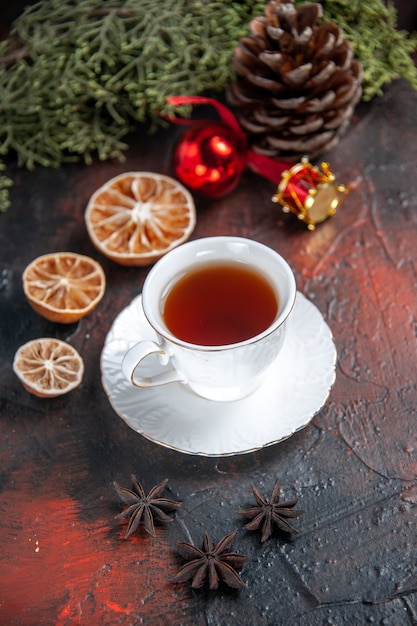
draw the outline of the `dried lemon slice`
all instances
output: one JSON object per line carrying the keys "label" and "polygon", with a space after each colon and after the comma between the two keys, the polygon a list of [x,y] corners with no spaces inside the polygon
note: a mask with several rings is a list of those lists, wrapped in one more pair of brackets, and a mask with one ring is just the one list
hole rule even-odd
{"label": "dried lemon slice", "polygon": [[90,257],[70,252],[58,252],[40,256],[33,260],[25,269],[22,277],[24,292],[30,305],[37,312],[50,321],[64,323],[73,323],[86,315],[94,309],[102,298],[106,287],[106,280],[104,272],[100,264]]}
{"label": "dried lemon slice", "polygon": [[15,355],[13,363],[13,369],[27,391],[39,397],[56,397],[69,392],[81,383],[84,371],[84,361],[75,348],[64,341],[52,338],[41,338],[32,340],[19,347]]}
{"label": "dried lemon slice", "polygon": [[153,263],[170,250],[184,242],[189,238],[195,226],[196,216],[195,204],[189,191],[176,180],[158,173],[144,172],[128,172],[110,179],[93,194],[88,203],[85,214],[86,227],[92,242],[99,251],[117,263],[128,266],[141,266]]}

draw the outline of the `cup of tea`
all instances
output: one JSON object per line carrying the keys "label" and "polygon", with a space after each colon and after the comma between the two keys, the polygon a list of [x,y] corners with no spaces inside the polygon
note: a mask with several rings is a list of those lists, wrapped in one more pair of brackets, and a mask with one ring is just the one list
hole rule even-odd
{"label": "cup of tea", "polygon": [[[181,383],[200,396],[213,401],[233,401],[251,394],[261,383],[268,368],[277,357],[284,342],[287,321],[295,302],[296,288],[294,274],[285,259],[268,246],[246,238],[227,236],[203,238],[185,243],[163,256],[150,271],[144,283],[141,304],[147,321],[156,334],[156,341],[144,340],[131,347],[122,360],[122,373],[135,386],[146,388],[173,383]],[[155,372],[149,371],[156,354],[159,362]]]}

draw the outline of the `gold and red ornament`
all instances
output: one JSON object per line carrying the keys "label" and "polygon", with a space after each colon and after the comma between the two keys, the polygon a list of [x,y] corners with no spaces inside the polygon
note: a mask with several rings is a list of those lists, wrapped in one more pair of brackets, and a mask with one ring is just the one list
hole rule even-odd
{"label": "gold and red ornament", "polygon": [[223,104],[213,99],[199,96],[172,96],[166,100],[174,106],[193,104],[207,104],[213,106],[220,117],[220,121],[207,120],[195,121],[172,117],[166,118],[176,123],[190,126],[180,137],[174,148],[172,161],[175,176],[192,191],[210,198],[217,198],[227,195],[236,187],[245,168],[250,169],[279,186],[271,201],[281,203],[284,212],[295,214],[310,230],[314,230],[315,226],[335,214],[337,208],[348,191],[346,187],[337,183],[328,163],[323,162],[320,167],[312,165],[305,156],[299,163],[290,163],[260,154],[248,148],[245,134],[233,113]]}
{"label": "gold and red ornament", "polygon": [[282,206],[285,213],[293,213],[306,224],[309,230],[314,230],[316,225],[335,214],[337,208],[348,191],[345,185],[337,183],[334,175],[331,171],[327,162],[322,162],[320,168],[311,164],[305,156],[300,162],[283,172],[277,191],[272,198],[272,202],[279,202]]}

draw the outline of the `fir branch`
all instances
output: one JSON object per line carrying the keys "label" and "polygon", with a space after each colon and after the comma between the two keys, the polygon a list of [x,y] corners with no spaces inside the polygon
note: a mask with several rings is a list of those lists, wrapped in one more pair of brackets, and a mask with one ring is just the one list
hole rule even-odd
{"label": "fir branch", "polygon": [[[89,164],[96,154],[99,159],[123,159],[127,146],[122,139],[139,123],[150,120],[155,125],[162,124],[160,113],[172,113],[166,102],[166,96],[211,93],[221,93],[234,77],[231,60],[239,39],[247,34],[251,18],[263,14],[266,0],[217,1],[199,0],[103,0],[44,0],[28,8],[15,22],[9,37],[0,44],[0,155],[16,154],[18,165],[33,168],[38,165],[56,167],[66,162],[82,159]],[[382,92],[383,85],[397,77],[405,78],[417,89],[417,70],[410,56],[417,48],[417,35],[409,36],[395,29],[396,13],[392,6],[386,7],[383,0],[322,0],[325,19],[336,22],[344,31],[364,69],[364,98],[368,100]],[[310,0],[297,0],[297,4]]]}
{"label": "fir branch", "polygon": [[161,123],[160,114],[166,107],[165,98],[170,95],[223,89],[232,76],[230,60],[237,41],[245,33],[248,21],[263,10],[263,4],[249,1],[225,3],[199,0],[166,0],[162,3],[151,0],[109,0],[104,7],[101,0],[81,0],[77,1],[46,0],[28,8],[16,21],[10,38],[1,49],[0,86],[0,153],[6,154],[10,149],[17,154],[18,164],[31,168],[39,164],[56,168],[66,161],[81,157],[88,163],[95,152],[100,159],[121,158],[126,147],[122,140],[135,124],[151,119],[155,123]]}

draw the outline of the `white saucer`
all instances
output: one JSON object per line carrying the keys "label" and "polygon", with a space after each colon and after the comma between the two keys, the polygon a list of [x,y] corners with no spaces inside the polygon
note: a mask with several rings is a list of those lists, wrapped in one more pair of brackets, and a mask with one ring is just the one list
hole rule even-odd
{"label": "white saucer", "polygon": [[269,370],[260,388],[248,397],[234,402],[215,402],[203,399],[177,383],[151,389],[134,388],[124,377],[121,370],[121,361],[126,351],[141,339],[155,339],[154,332],[142,313],[141,296],[137,296],[116,318],[107,336],[101,357],[102,383],[115,412],[134,430],[153,442],[184,453],[207,456],[224,456],[248,453],[279,442],[306,426],[326,401],[335,378],[336,351],[331,332],[315,305],[298,292],[294,309],[289,319],[285,343],[280,354]]}

